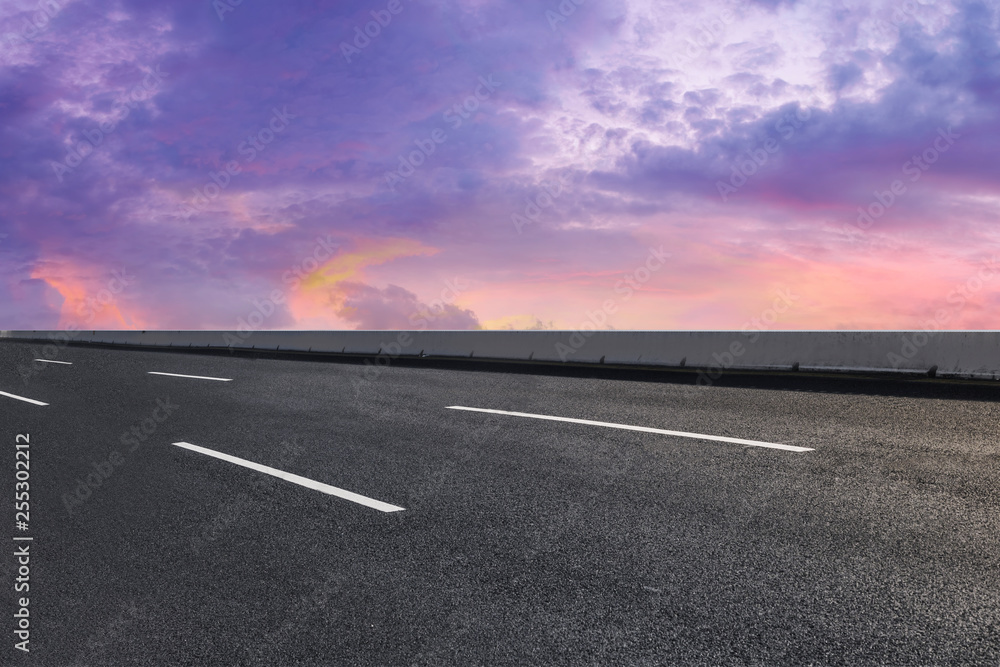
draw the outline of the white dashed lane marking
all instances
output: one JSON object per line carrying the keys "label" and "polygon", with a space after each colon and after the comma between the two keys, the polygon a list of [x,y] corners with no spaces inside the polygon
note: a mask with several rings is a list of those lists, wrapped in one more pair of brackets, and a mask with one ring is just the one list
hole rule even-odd
{"label": "white dashed lane marking", "polygon": [[796,452],[802,452],[815,451],[811,448],[808,448],[782,444],[703,434],[676,431],[647,427],[620,424],[589,420],[527,413],[457,406],[448,406],[448,409],[471,411],[564,422],[652,433],[680,437],[699,439],[775,449]]}
{"label": "white dashed lane marking", "polygon": [[30,403],[36,405],[41,406],[45,406],[50,405],[43,402],[28,398],[4,392],[0,391],[0,395],[8,397],[14,399]]}
{"label": "white dashed lane marking", "polygon": [[229,382],[233,380],[231,379],[211,377],[177,374],[161,372],[148,372],[149,374],[165,376],[185,378],[194,379],[198,379]]}
{"label": "white dashed lane marking", "polygon": [[347,500],[384,512],[395,512],[404,510],[405,508],[393,505],[290,473],[266,466],[240,458],[184,442],[177,442],[173,445],[216,458],[282,479],[315,490]]}

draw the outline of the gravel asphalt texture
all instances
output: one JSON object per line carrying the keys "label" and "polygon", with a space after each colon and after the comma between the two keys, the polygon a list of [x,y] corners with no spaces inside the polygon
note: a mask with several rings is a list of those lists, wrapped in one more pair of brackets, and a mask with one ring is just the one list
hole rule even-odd
{"label": "gravel asphalt texture", "polygon": [[[1000,388],[982,385],[854,379],[725,376],[711,388],[694,387],[690,372],[643,380],[626,376],[507,371],[501,366],[391,365],[376,372],[364,364],[73,347],[60,348],[57,359],[74,365],[41,364],[26,378],[20,374],[40,352],[37,344],[6,342],[0,344],[0,390],[49,403],[42,407],[0,396],[0,437],[8,453],[0,472],[0,494],[14,497],[14,436],[31,434],[31,654],[15,650],[10,619],[0,664],[67,665],[993,665],[1000,665]],[[446,409],[454,405],[552,415],[813,447],[800,453],[608,428]],[[406,508],[387,514],[176,446],[183,440]],[[8,620],[15,609],[15,558],[2,560]],[[232,378],[226,382],[149,375],[151,371]],[[110,465],[111,473],[91,489],[86,476]],[[7,503],[8,539],[16,534],[12,503]]]}

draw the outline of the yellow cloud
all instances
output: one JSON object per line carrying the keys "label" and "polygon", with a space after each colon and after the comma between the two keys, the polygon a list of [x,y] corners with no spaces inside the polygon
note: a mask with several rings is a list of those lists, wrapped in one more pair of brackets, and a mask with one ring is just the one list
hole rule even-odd
{"label": "yellow cloud", "polygon": [[364,268],[408,256],[435,254],[439,250],[424,245],[417,241],[403,238],[391,238],[387,239],[364,239],[357,241],[355,249],[351,252],[337,255],[315,271],[304,278],[302,288],[307,291],[331,287],[345,280],[355,279]]}
{"label": "yellow cloud", "polygon": [[485,321],[481,322],[481,328],[485,330],[529,330],[554,329],[553,321],[543,322],[534,315],[521,314],[523,315],[513,315]]}
{"label": "yellow cloud", "polygon": [[300,289],[293,294],[290,300],[290,310],[296,321],[314,326],[337,327],[344,325],[344,320],[337,313],[343,307],[345,296],[342,285],[345,281],[364,282],[362,274],[367,267],[386,263],[403,257],[434,254],[440,251],[410,239],[400,238],[374,239],[357,239],[351,252],[344,252],[332,258],[319,268],[303,278]]}

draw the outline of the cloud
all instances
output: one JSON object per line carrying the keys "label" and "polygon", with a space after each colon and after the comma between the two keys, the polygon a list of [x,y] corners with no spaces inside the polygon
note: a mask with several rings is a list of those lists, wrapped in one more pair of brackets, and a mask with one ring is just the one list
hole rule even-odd
{"label": "cloud", "polygon": [[358,330],[385,330],[410,329],[455,330],[480,329],[480,323],[474,312],[440,300],[429,304],[420,301],[415,294],[394,284],[382,289],[361,283],[347,282],[342,285],[343,303],[336,315],[356,325]]}
{"label": "cloud", "polygon": [[[676,257],[618,317],[629,326],[661,328],[742,323],[742,305],[804,271],[824,306],[800,320],[811,324],[905,320],[900,285],[947,288],[997,237],[1000,166],[1000,28],[996,3],[845,0],[841,3],[614,0],[582,4],[553,29],[545,13],[559,4],[504,0],[410,4],[348,61],[341,50],[371,18],[372,4],[357,0],[300,4],[242,3],[220,19],[210,4],[121,1],[109,9],[93,0],[68,1],[36,37],[11,45],[0,39],[0,234],[0,324],[47,326],[66,321],[104,290],[111,272],[124,267],[137,278],[95,322],[118,327],[233,328],[258,300],[279,289],[287,298],[266,325],[285,328],[401,326],[456,274],[477,284],[428,326],[533,328],[543,323],[578,323],[653,246],[667,244]],[[961,138],[868,230],[844,230],[873,199],[948,126]],[[719,187],[770,140],[778,145],[735,192],[721,198]],[[402,182],[387,188],[386,176],[439,130],[445,135]],[[110,133],[99,128],[123,108],[114,104],[159,68],[163,81],[146,87]],[[17,28],[38,3],[18,0],[0,9],[0,33]],[[52,169],[83,142],[100,135],[100,143],[67,174]],[[181,214],[196,192],[219,189],[194,215]],[[288,107],[289,123],[280,133],[269,130],[273,114]],[[340,244],[333,257],[316,256],[317,238]],[[563,178],[567,186],[538,205],[544,186]],[[476,95],[483,77],[500,83],[488,96]],[[893,266],[893,273],[854,270],[860,264]]]}
{"label": "cloud", "polygon": [[551,330],[556,328],[552,321],[544,322],[538,317],[531,315],[514,315],[484,322],[481,328],[492,330]]}

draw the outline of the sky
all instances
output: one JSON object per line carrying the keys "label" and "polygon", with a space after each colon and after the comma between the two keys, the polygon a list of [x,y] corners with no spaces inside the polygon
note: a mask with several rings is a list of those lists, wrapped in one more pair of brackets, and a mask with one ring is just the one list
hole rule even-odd
{"label": "sky", "polygon": [[760,328],[781,329],[994,329],[1000,320],[1000,1],[876,0],[483,0],[189,1],[3,0],[0,14],[0,329],[531,329],[687,330]]}

